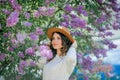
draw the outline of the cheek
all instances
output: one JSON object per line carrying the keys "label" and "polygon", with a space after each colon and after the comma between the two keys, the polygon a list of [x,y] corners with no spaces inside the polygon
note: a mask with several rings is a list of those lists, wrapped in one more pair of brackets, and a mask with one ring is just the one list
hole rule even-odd
{"label": "cheek", "polygon": [[59,46],[63,47],[62,46],[62,41],[59,41]]}

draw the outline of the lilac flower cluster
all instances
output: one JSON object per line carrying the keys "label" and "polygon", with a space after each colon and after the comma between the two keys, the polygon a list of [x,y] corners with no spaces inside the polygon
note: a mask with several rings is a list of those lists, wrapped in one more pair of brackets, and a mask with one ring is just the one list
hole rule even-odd
{"label": "lilac flower cluster", "polygon": [[23,75],[25,74],[25,69],[30,66],[34,67],[35,65],[36,67],[36,63],[34,61],[30,60],[26,61],[28,60],[24,61],[26,60],[21,60],[18,66],[18,72]]}
{"label": "lilac flower cluster", "polygon": [[36,27],[36,34],[39,35],[43,35],[44,34],[43,29],[42,29],[38,27]]}
{"label": "lilac flower cluster", "polygon": [[50,8],[48,8],[44,6],[45,7],[39,7],[38,10],[33,13],[34,17],[38,18],[40,16],[52,16],[54,14],[55,10],[55,8],[54,7]]}
{"label": "lilac flower cluster", "polygon": [[25,42],[24,41],[27,36],[27,34],[26,33],[22,33],[18,32],[16,35],[17,40],[16,38],[15,43],[20,43],[24,44]]}
{"label": "lilac flower cluster", "polygon": [[112,49],[117,48],[117,45],[113,43],[114,42],[107,40],[109,39],[105,39],[103,42],[103,44],[107,45],[109,49]]}
{"label": "lilac flower cluster", "polygon": [[111,32],[107,32],[103,33],[99,33],[98,36],[99,37],[100,37],[104,38],[108,36],[112,37],[114,34]]}
{"label": "lilac flower cluster", "polygon": [[19,11],[21,11],[22,10],[22,6],[18,4],[16,0],[8,0],[12,6],[13,9]]}
{"label": "lilac flower cluster", "polygon": [[69,4],[66,4],[66,5],[64,9],[66,12],[71,13],[69,12],[73,11],[72,5],[71,7]]}
{"label": "lilac flower cluster", "polygon": [[36,27],[36,31],[35,32],[31,32],[29,35],[30,39],[33,40],[38,40],[39,39],[39,35],[43,35],[44,34],[43,29],[42,29],[38,27]]}
{"label": "lilac flower cluster", "polygon": [[20,72],[23,76],[25,73],[24,69],[28,66],[28,65],[27,61],[20,61],[18,68],[19,74]]}
{"label": "lilac flower cluster", "polygon": [[106,54],[107,50],[106,49],[102,49],[96,48],[93,50],[93,54],[98,58],[104,56],[102,57],[106,57]]}
{"label": "lilac flower cluster", "polygon": [[35,55],[35,51],[31,46],[29,49],[28,47],[25,51],[25,53],[31,56],[34,56]]}
{"label": "lilac flower cluster", "polygon": [[94,63],[90,57],[88,55],[87,57],[83,57],[82,59],[82,63],[80,64],[84,67],[83,68],[88,70],[91,71],[94,64]]}
{"label": "lilac flower cluster", "polygon": [[39,36],[32,32],[31,32],[29,36],[31,40],[38,40]]}
{"label": "lilac flower cluster", "polygon": [[96,19],[96,24],[100,24],[106,21],[107,19],[107,15],[103,14],[105,15],[102,14],[99,18]]}
{"label": "lilac flower cluster", "polygon": [[23,24],[24,26],[31,27],[32,25],[32,23],[27,21],[24,21]]}
{"label": "lilac flower cluster", "polygon": [[120,23],[116,22],[114,22],[112,26],[114,30],[116,30],[120,29]]}
{"label": "lilac flower cluster", "polygon": [[24,15],[26,19],[30,19],[30,13],[26,12],[24,12]]}
{"label": "lilac flower cluster", "polygon": [[53,54],[50,48],[46,45],[40,45],[39,49],[40,55],[41,56],[48,58],[46,59],[51,59],[53,56]]}
{"label": "lilac flower cluster", "polygon": [[18,23],[19,19],[18,16],[19,18],[19,12],[15,10],[15,11],[11,13],[7,19],[6,23],[8,27],[16,25]]}
{"label": "lilac flower cluster", "polygon": [[[77,16],[81,14],[84,14],[82,15],[87,16],[87,13],[84,9],[82,5],[78,6],[77,8],[73,8],[70,4],[66,4],[65,8],[64,9],[67,14],[68,12],[67,16],[65,13],[63,16],[63,22],[60,23],[61,26],[66,26],[64,27],[72,26],[74,28],[86,28],[87,24],[87,22],[83,19],[82,19]],[[78,12],[78,15],[74,14],[72,13],[73,11],[76,12]]]}
{"label": "lilac flower cluster", "polygon": [[11,13],[10,11],[6,9],[2,9],[2,12],[7,15]]}
{"label": "lilac flower cluster", "polygon": [[7,38],[11,36],[13,34],[10,32],[6,32],[8,33],[4,33],[3,36],[5,38]]}
{"label": "lilac flower cluster", "polygon": [[81,5],[79,6],[75,9],[78,13],[79,14],[83,14],[84,16],[88,16],[88,14],[86,10],[85,11],[84,6]]}
{"label": "lilac flower cluster", "polygon": [[76,32],[71,32],[72,35],[77,36],[82,36],[83,34],[79,31],[74,31]]}
{"label": "lilac flower cluster", "polygon": [[21,58],[24,58],[25,56],[23,52],[19,52],[18,56]]}
{"label": "lilac flower cluster", "polygon": [[110,6],[112,6],[112,8],[115,12],[119,12],[120,10],[119,4],[117,0],[110,0]]}

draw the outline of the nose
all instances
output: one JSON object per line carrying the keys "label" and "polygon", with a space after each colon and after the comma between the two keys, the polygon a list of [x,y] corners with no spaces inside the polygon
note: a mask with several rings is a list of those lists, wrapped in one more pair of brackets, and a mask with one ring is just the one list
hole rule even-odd
{"label": "nose", "polygon": [[59,41],[56,39],[54,39],[53,42],[56,43]]}

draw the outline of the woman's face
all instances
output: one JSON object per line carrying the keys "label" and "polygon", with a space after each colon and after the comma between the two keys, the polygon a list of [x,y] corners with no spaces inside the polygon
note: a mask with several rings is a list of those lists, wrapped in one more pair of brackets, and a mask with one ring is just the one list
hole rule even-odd
{"label": "woman's face", "polygon": [[62,40],[61,36],[57,33],[54,33],[52,39],[52,45],[54,49],[61,49],[62,47]]}

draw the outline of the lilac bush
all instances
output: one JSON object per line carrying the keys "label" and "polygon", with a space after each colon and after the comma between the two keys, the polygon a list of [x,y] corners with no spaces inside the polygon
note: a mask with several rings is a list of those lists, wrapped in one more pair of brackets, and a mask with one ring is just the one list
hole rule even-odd
{"label": "lilac bush", "polygon": [[[120,9],[119,5],[116,0],[92,0],[94,1],[86,0],[59,0],[23,0],[1,0],[0,3],[1,7],[0,8],[0,76],[2,76],[7,80],[11,77],[11,80],[35,80],[33,79],[40,80],[42,77],[42,71],[41,64],[37,65],[37,63],[43,58],[41,57],[45,57],[49,60],[54,56],[48,46],[49,42],[46,33],[47,29],[51,27],[62,26],[64,26],[68,28],[71,32],[71,33],[76,40],[78,44],[77,53],[78,51],[77,57],[78,55],[78,63],[75,67],[79,70],[78,71],[75,76],[74,74],[70,77],[75,79],[79,77],[79,73],[82,73],[83,75],[84,80],[98,80],[101,78],[95,75],[101,71],[105,73],[106,73],[107,76],[112,76],[112,72],[111,74],[110,72],[112,69],[110,65],[108,65],[102,64],[102,59],[100,64],[96,64],[99,62],[99,59],[103,58],[107,56],[106,52],[110,49],[113,49],[117,47],[113,42],[106,38],[108,37],[112,37],[114,34],[109,30],[119,30],[120,28],[120,20],[119,22],[120,14]],[[97,37],[101,39],[100,43],[94,40],[93,41],[93,37]],[[92,60],[91,55],[95,57],[97,60],[95,61]],[[107,48],[104,48],[103,44],[107,46]]]}

